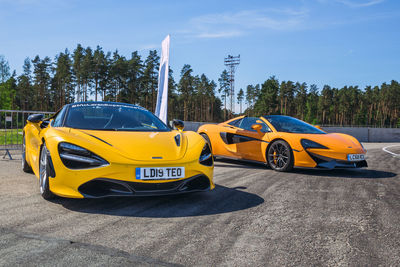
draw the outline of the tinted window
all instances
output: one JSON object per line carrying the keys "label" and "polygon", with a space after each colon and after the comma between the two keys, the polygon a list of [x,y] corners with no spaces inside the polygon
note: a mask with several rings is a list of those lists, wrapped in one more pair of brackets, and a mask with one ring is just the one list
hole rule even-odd
{"label": "tinted window", "polygon": [[104,103],[80,103],[76,104],[72,104],[67,115],[65,126],[73,128],[95,130],[105,130],[128,131],[171,131],[168,127],[152,113],[141,107],[126,104]]}
{"label": "tinted window", "polygon": [[232,121],[227,124],[234,126],[235,127],[239,127],[239,126],[242,121],[242,119],[239,119]]}
{"label": "tinted window", "polygon": [[62,126],[62,124],[64,117],[66,109],[66,106],[64,106],[60,112],[59,110],[59,113],[55,116],[53,121],[52,124],[53,127],[58,127]]}
{"label": "tinted window", "polygon": [[326,133],[322,131],[309,124],[295,118],[287,116],[271,115],[273,116],[267,116],[263,117],[266,118],[274,127],[278,132],[300,133],[311,134],[324,134]]}
{"label": "tinted window", "polygon": [[250,127],[254,124],[258,124],[262,125],[261,133],[262,132],[269,132],[270,130],[266,123],[262,122],[260,118],[252,117],[244,117],[240,125],[240,128],[251,131],[255,131],[253,132],[257,131],[253,129]]}

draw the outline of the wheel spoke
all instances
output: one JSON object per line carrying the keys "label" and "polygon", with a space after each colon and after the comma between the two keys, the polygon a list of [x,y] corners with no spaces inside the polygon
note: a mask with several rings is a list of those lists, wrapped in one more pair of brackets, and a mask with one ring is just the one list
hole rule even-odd
{"label": "wheel spoke", "polygon": [[276,163],[276,165],[279,169],[280,167],[280,159],[278,159]]}

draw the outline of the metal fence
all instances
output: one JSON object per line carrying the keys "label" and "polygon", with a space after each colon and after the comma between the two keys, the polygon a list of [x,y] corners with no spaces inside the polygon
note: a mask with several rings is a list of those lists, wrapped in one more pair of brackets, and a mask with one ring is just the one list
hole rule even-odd
{"label": "metal fence", "polygon": [[0,151],[4,151],[3,159],[8,156],[12,160],[11,150],[21,150],[22,146],[22,130],[26,123],[27,117],[32,114],[44,114],[49,115],[54,114],[54,112],[34,111],[7,110],[6,110],[0,110]]}

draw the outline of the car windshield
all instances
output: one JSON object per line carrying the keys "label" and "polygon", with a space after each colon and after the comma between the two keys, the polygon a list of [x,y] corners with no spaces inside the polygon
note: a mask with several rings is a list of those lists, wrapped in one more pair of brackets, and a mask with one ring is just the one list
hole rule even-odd
{"label": "car windshield", "polygon": [[91,130],[103,130],[126,131],[171,131],[160,119],[158,119],[155,115],[143,108],[135,105],[110,103],[77,103],[70,106],[65,122],[66,127]]}
{"label": "car windshield", "polygon": [[274,127],[278,132],[298,133],[309,134],[326,134],[326,133],[313,126],[298,119],[291,117],[287,116],[275,115],[271,115],[269,116],[264,116],[264,118],[268,120]]}

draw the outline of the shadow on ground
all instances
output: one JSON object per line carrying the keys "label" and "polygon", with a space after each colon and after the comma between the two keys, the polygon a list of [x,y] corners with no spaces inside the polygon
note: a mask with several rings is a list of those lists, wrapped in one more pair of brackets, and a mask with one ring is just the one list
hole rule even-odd
{"label": "shadow on ground", "polygon": [[76,199],[56,198],[53,202],[61,205],[67,209],[78,212],[94,214],[102,214],[118,216],[144,217],[157,218],[166,218],[196,216],[210,215],[219,214],[243,210],[257,206],[263,203],[264,199],[255,194],[242,191],[245,187],[232,188],[216,185],[215,189],[209,192],[182,194],[181,195],[150,197],[114,197],[98,199]]}
{"label": "shadow on ground", "polygon": [[[294,168],[290,173],[306,175],[314,176],[327,177],[350,178],[378,179],[381,178],[391,178],[397,176],[397,174],[392,172],[369,169],[359,168],[361,169],[335,169],[331,170],[327,169],[308,169]],[[266,172],[274,172],[270,167],[263,163],[247,162],[238,160],[222,159],[217,159],[215,162],[215,167],[229,168],[252,169],[265,169]]]}
{"label": "shadow on ground", "polygon": [[[215,168],[216,167],[231,168],[236,168],[255,169],[270,169],[266,164],[259,162],[261,163],[245,161],[231,159],[217,158],[214,163]],[[230,165],[228,165],[224,163],[228,163]]]}
{"label": "shadow on ground", "polygon": [[390,178],[398,176],[397,174],[392,172],[386,171],[375,170],[367,169],[335,169],[331,170],[311,169],[294,169],[292,172],[297,174],[313,176],[324,177],[348,178],[373,179]]}

